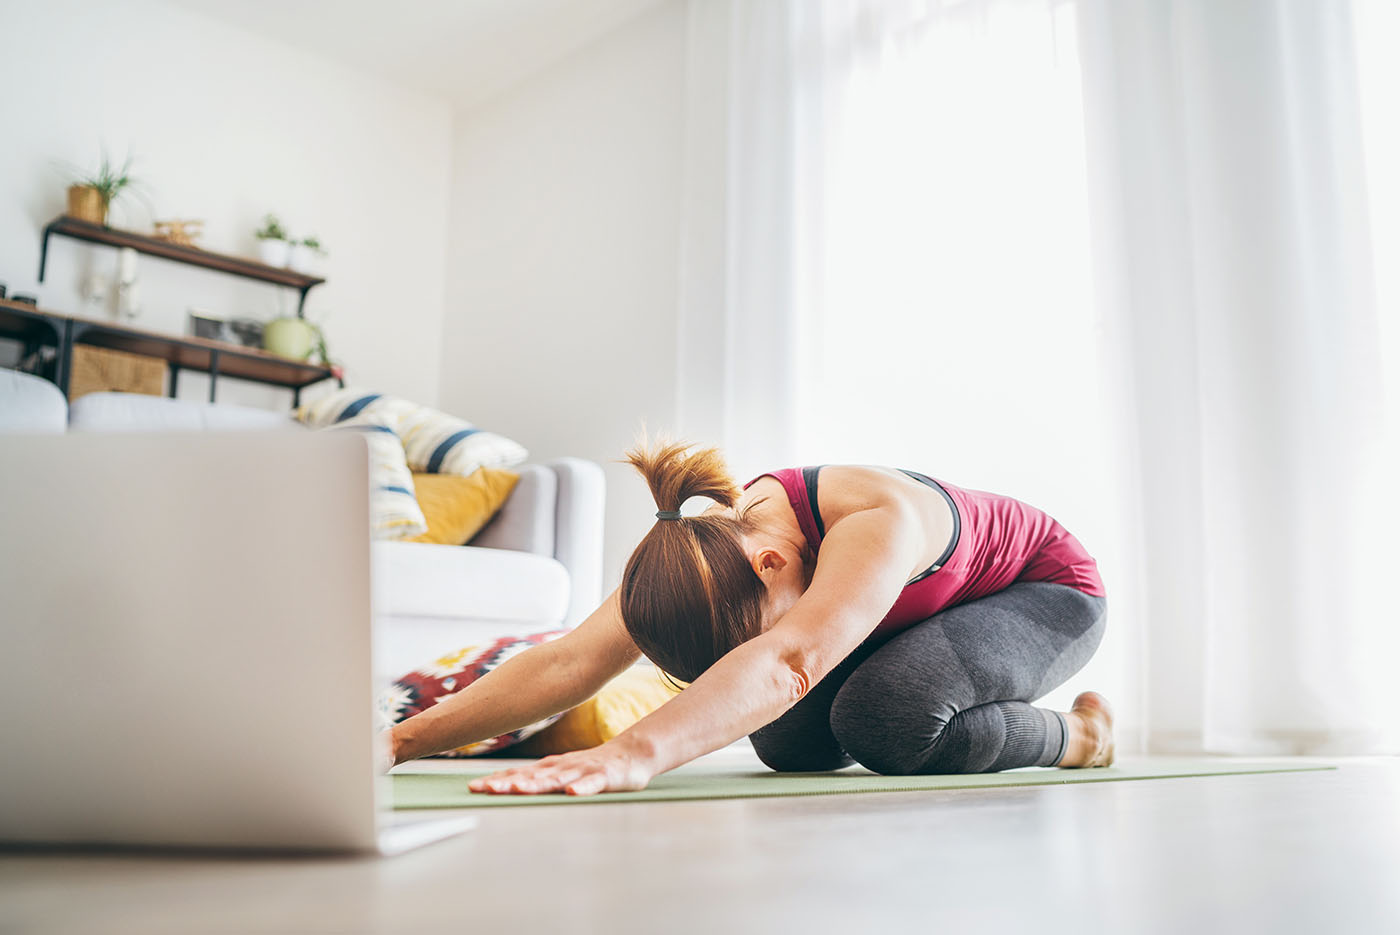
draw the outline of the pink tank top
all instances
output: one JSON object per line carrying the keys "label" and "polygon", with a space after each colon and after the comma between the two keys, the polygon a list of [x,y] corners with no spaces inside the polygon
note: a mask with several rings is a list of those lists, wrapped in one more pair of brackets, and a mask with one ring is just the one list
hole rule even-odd
{"label": "pink tank top", "polygon": [[[907,582],[890,611],[871,634],[883,638],[952,606],[994,593],[1019,580],[1066,584],[1094,597],[1106,594],[1096,563],[1079,541],[1048,514],[1012,497],[957,487],[902,468],[903,472],[940,492],[951,506],[954,520],[952,541],[934,566]],[[819,466],[776,470],[747,481],[745,490],[762,476],[772,476],[782,484],[812,551],[817,555],[825,530],[818,507],[817,492]]]}

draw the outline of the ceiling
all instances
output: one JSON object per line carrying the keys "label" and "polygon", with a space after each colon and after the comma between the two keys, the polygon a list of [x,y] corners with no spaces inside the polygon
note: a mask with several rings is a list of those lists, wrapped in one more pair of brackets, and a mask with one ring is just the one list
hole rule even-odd
{"label": "ceiling", "polygon": [[379,75],[401,85],[449,100],[457,108],[473,106],[608,32],[662,0],[338,0],[168,0],[178,6]]}

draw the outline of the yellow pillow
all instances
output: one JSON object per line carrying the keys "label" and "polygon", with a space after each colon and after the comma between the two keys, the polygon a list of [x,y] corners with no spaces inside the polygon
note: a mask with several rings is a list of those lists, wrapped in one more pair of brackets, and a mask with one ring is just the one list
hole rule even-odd
{"label": "yellow pillow", "polygon": [[647,664],[630,668],[612,680],[590,700],[568,711],[558,721],[517,745],[512,752],[524,756],[542,756],[589,748],[606,742],[625,730],[675,695],[680,690],[671,685],[658,669]]}
{"label": "yellow pillow", "polygon": [[464,545],[490,520],[506,501],[519,479],[519,475],[503,469],[481,467],[467,477],[443,474],[414,473],[413,480],[417,500],[427,522],[427,532],[406,541],[453,545]]}

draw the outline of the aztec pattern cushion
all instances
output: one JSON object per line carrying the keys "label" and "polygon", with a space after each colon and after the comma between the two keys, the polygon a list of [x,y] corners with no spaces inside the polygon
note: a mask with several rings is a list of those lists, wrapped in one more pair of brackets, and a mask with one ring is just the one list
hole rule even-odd
{"label": "aztec pattern cushion", "polygon": [[[437,704],[469,685],[519,652],[564,635],[568,630],[555,630],[523,637],[505,637],[485,646],[472,646],[440,658],[433,664],[414,671],[395,681],[378,697],[378,711],[382,730]],[[562,715],[554,715],[528,726],[496,737],[473,743],[439,755],[445,757],[472,756],[504,749],[538,732],[556,721]]]}
{"label": "aztec pattern cushion", "polygon": [[519,474],[484,466],[468,477],[415,473],[413,479],[417,499],[427,521],[428,530],[411,541],[450,545],[465,545],[503,506],[519,479]]}
{"label": "aztec pattern cushion", "polygon": [[511,439],[485,431],[459,418],[399,398],[355,388],[346,388],[299,408],[295,414],[300,421],[313,426],[325,426],[363,414],[377,414],[395,429],[402,441],[409,466],[416,472],[469,476],[481,467],[507,467],[524,462],[528,456],[527,450]]}
{"label": "aztec pattern cushion", "polygon": [[368,444],[370,460],[370,507],[372,536],[377,539],[397,539],[417,536],[427,531],[428,524],[416,499],[413,480],[405,459],[404,451],[396,433],[378,416],[360,414],[329,427],[335,431],[355,431],[361,433]]}

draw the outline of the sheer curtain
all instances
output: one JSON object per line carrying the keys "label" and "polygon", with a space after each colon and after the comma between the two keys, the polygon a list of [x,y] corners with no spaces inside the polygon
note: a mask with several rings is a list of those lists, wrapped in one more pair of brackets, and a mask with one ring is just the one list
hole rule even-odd
{"label": "sheer curtain", "polygon": [[1397,520],[1386,477],[1386,445],[1355,51],[1348,6],[1195,0],[693,0],[678,399],[682,432],[724,445],[741,474],[792,463],[869,462],[908,465],[962,485],[1010,493],[1048,510],[1084,541],[1100,563],[1110,590],[1110,631],[1092,667],[1048,703],[1092,685],[1116,700],[1124,729],[1119,749],[1291,752],[1394,750],[1387,716],[1396,700],[1380,660],[1394,657],[1396,617],[1377,584],[1396,556],[1384,533]]}
{"label": "sheer curtain", "polygon": [[[1110,581],[1118,578],[1109,440],[1100,382],[1098,320],[1093,301],[1075,9],[1067,3],[983,0],[970,3],[830,3],[807,6],[807,45],[799,61],[799,120],[812,146],[798,155],[799,200],[806,212],[797,230],[799,399],[797,444],[801,462],[881,463],[915,468],[963,486],[1011,494],[1047,510],[1089,545]],[[1132,721],[1137,704],[1123,675],[1132,647],[1128,629],[1114,627],[1089,672],[1047,700],[1061,707],[1092,680]]]}
{"label": "sheer curtain", "polygon": [[1384,668],[1397,649],[1394,605],[1382,589],[1398,555],[1392,539],[1396,521],[1382,394],[1381,328],[1376,309],[1355,40],[1349,3],[1215,3],[1208,0],[1082,0],[1083,56],[1102,304],[1128,368],[1120,377],[1137,443],[1133,471],[1142,525],[1147,721],[1154,746],[1246,753],[1395,751],[1395,683]]}

